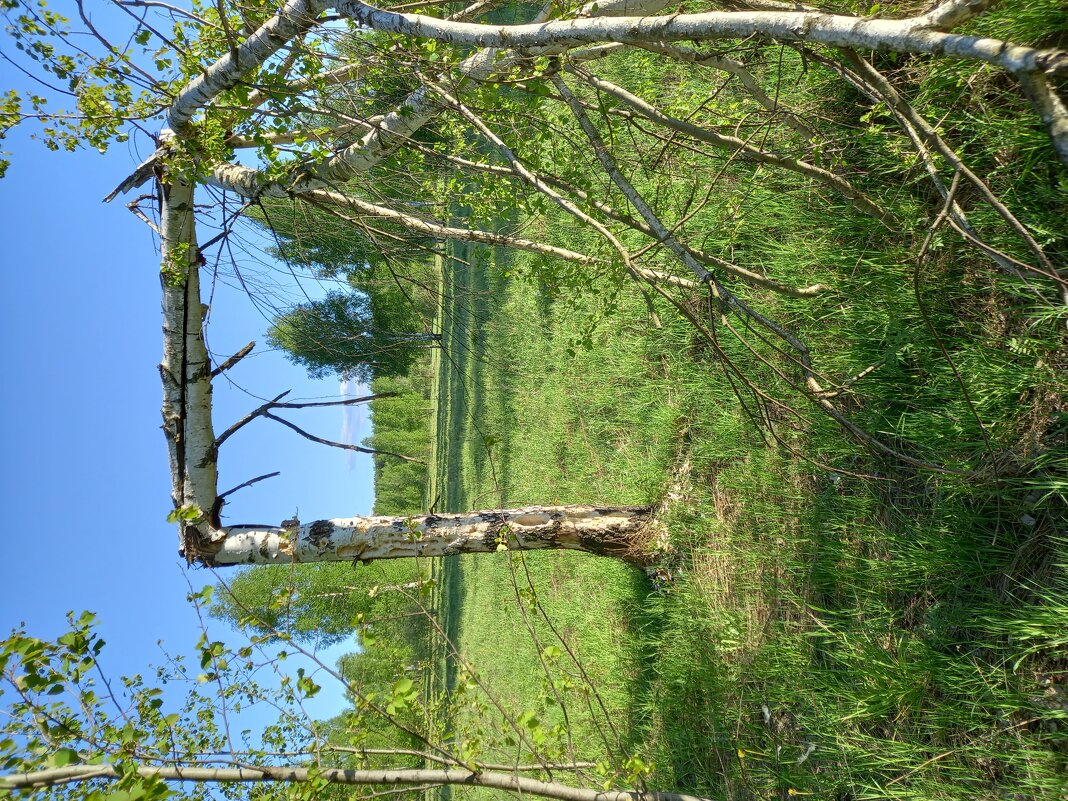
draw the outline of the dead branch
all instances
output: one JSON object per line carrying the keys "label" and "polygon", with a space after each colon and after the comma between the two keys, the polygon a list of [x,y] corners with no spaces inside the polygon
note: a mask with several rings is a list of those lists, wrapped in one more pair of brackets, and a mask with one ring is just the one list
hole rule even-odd
{"label": "dead branch", "polygon": [[252,351],[256,344],[253,340],[243,347],[238,351],[212,370],[211,375],[213,379],[217,377],[227,370],[234,366]]}

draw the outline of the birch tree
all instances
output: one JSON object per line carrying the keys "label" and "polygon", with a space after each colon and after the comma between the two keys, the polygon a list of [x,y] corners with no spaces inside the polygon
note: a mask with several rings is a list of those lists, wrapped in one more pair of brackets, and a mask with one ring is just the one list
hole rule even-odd
{"label": "birch tree", "polygon": [[[875,368],[865,365],[830,386],[806,345],[786,324],[754,307],[735,287],[750,286],[791,298],[815,297],[827,286],[791,287],[726,254],[706,253],[683,229],[687,212],[657,207],[628,176],[626,149],[608,140],[613,120],[653,132],[670,148],[701,149],[792,177],[890,230],[903,229],[848,164],[830,154],[803,115],[779,100],[727,48],[751,39],[777,43],[842,78],[887,111],[908,139],[944,207],[940,217],[1002,272],[1068,298],[1068,284],[1034,235],[864,53],[890,51],[919,59],[953,59],[985,65],[1015,80],[1048,135],[1050,157],[1068,166],[1068,114],[1056,86],[1068,72],[1068,52],[970,34],[967,28],[993,0],[949,0],[922,14],[899,19],[841,14],[763,1],[686,14],[661,0],[608,0],[568,10],[551,3],[522,24],[490,24],[485,18],[494,3],[479,2],[463,10],[430,5],[378,8],[356,0],[194,4],[188,11],[150,0],[117,0],[133,27],[126,36],[98,28],[84,5],[77,6],[88,47],[67,38],[67,21],[42,5],[8,5],[9,32],[58,93],[74,96],[75,110],[55,111],[46,95],[10,93],[3,114],[4,126],[37,119],[49,147],[106,146],[162,124],[153,153],[107,197],[111,200],[152,182],[158,222],[132,203],[159,235],[164,324],[163,417],[171,467],[173,516],[185,558],[205,565],[371,559],[534,548],[568,548],[646,563],[652,558],[644,540],[649,508],[538,508],[404,519],[338,519],[260,529],[224,527],[216,469],[222,443],[240,428],[261,417],[278,420],[270,403],[217,434],[212,415],[213,380],[241,358],[213,365],[204,343],[205,308],[200,283],[208,245],[197,237],[197,208],[206,194],[218,190],[251,206],[271,197],[314,207],[378,236],[377,220],[430,239],[468,241],[529,252],[582,273],[618,272],[690,319],[740,381],[746,373],[725,357],[713,331],[667,289],[707,290],[722,329],[744,342],[750,328],[788,356],[790,374],[780,373],[799,396],[877,454],[938,470],[857,426],[839,404],[838,394]],[[539,198],[604,242],[605,253],[583,252],[540,236],[458,224],[441,213],[441,198],[392,199],[377,188],[389,170],[423,168],[455,170],[517,195]],[[776,132],[762,140],[685,118],[596,73],[595,63],[637,51],[677,64],[720,70],[742,86]],[[509,143],[484,112],[487,94],[503,104],[516,93],[537,100],[528,115],[536,139],[566,138],[624,203],[614,206],[560,165]],[[1022,257],[992,247],[956,197],[963,182],[1019,241]],[[447,121],[465,135],[436,139],[426,131]],[[641,263],[646,253],[665,254],[668,271]],[[748,382],[760,404],[783,405]],[[399,72],[409,85],[397,92]]]}

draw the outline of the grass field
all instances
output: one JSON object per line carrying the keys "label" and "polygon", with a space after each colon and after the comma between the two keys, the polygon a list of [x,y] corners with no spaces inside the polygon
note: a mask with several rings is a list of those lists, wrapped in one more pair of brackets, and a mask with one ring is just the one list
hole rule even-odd
{"label": "grass field", "polygon": [[[650,332],[644,304],[628,300],[585,350],[572,344],[597,301],[561,309],[533,282],[497,279],[459,265],[451,272],[445,326],[451,343],[440,365],[436,491],[451,509],[570,502],[656,503],[671,493],[665,513],[675,554],[673,579],[658,589],[636,572],[608,560],[569,554],[504,555],[447,561],[441,570],[442,618],[463,660],[450,659],[449,688],[468,664],[514,719],[534,712],[549,754],[604,761],[609,773],[647,782],[728,799],[805,793],[824,798],[1036,797],[1057,798],[1064,792],[1068,717],[1062,703],[1068,611],[1065,581],[1066,543],[1055,530],[1058,499],[1047,496],[1036,510],[1029,485],[978,487],[905,469],[876,468],[829,430],[825,447],[856,476],[834,473],[762,443],[683,323]],[[478,720],[466,723],[481,750],[505,715],[487,703]],[[513,760],[524,747],[517,745],[483,754]]]}
{"label": "grass field", "polygon": [[[789,361],[766,346],[724,340],[720,354],[668,305],[657,301],[658,329],[641,297],[609,273],[579,291],[559,291],[535,260],[457,245],[446,262],[432,496],[439,511],[574,502],[663,504],[668,575],[654,581],[612,560],[569,554],[509,554],[447,561],[439,570],[438,612],[457,653],[442,658],[442,688],[474,701],[453,722],[452,737],[481,760],[592,760],[576,781],[683,790],[715,798],[926,799],[1063,798],[1068,790],[1068,535],[1064,529],[1068,458],[1063,321],[995,280],[971,253],[948,242],[917,279],[916,241],[893,236],[847,214],[829,214],[771,182],[741,200],[746,227],[721,235],[761,245],[767,271],[796,285],[822,281],[838,288],[817,301],[750,296],[807,337],[825,373],[842,377],[877,363],[846,403],[852,418],[918,461],[938,461],[944,472],[873,455],[810,407],[768,418],[760,428],[723,370],[726,359],[750,363],[748,375],[758,387],[779,388]],[[902,218],[921,209],[924,198],[903,192],[891,206]],[[553,220],[559,241],[574,242],[581,234]],[[696,295],[681,302],[702,310],[709,300]],[[1049,223],[1064,194],[1040,214]]]}
{"label": "grass field", "polygon": [[[858,214],[848,202],[802,176],[696,147],[669,150],[661,138],[615,120],[612,103],[584,95],[634,183],[690,241],[792,287],[826,286],[816,297],[794,297],[719,276],[754,313],[746,317],[703,291],[671,285],[670,297],[640,294],[602,239],[544,203],[456,182],[455,217],[598,256],[597,266],[578,268],[537,256],[453,242],[439,259],[442,347],[431,362],[434,406],[427,505],[440,512],[540,504],[656,504],[659,570],[648,575],[614,560],[570,553],[508,553],[435,561],[428,661],[428,727],[470,763],[584,764],[540,773],[581,785],[677,790],[717,799],[1064,799],[1068,794],[1068,321],[1050,286],[1003,273],[949,229],[934,230],[942,203],[884,105],[873,104],[792,50],[752,46],[743,54],[759,79],[819,130],[810,143],[767,125],[768,147],[824,160],[885,209],[891,225]],[[960,150],[1063,270],[1068,264],[1068,187],[1016,86],[988,70],[881,54],[875,61]],[[765,129],[730,82],[643,52],[597,64],[598,76],[630,86],[674,115],[756,138]],[[517,147],[531,142],[524,115],[557,125],[527,156],[615,208],[629,207],[594,162],[553,161],[577,127],[543,98],[509,107],[497,96],[482,112]],[[1013,0],[975,22],[974,31],[1050,42],[1068,28],[1068,10],[1053,0]],[[855,431],[849,433],[800,389],[799,353],[753,322],[761,314],[809,345],[815,372]],[[1027,249],[969,187],[957,197],[986,241],[1010,258],[1028,259]],[[675,262],[654,248],[641,264],[680,275]],[[620,225],[619,239],[634,254],[649,242]],[[506,227],[492,216],[503,203],[512,222]]]}

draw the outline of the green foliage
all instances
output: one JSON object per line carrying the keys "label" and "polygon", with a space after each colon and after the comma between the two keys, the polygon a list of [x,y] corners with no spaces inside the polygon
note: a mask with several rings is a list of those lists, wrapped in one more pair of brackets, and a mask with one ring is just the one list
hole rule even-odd
{"label": "green foliage", "polygon": [[212,616],[229,622],[236,627],[248,628],[262,635],[279,632],[299,642],[328,646],[346,639],[374,620],[387,619],[408,609],[408,603],[403,593],[378,591],[383,586],[399,586],[420,580],[420,568],[409,561],[385,562],[359,571],[348,564],[327,564],[315,566],[259,566],[243,570],[230,583],[221,585],[211,609]]}
{"label": "green foliage", "polygon": [[[695,144],[678,147],[587,86],[573,85],[627,175],[671,227],[704,250],[792,286],[824,283],[830,289],[812,300],[784,297],[718,274],[735,295],[809,344],[816,372],[852,422],[906,459],[872,453],[809,401],[795,354],[715,298],[680,290],[674,298],[707,327],[702,337],[665,302],[634,297],[616,254],[601,237],[520,184],[456,172],[441,153],[499,165],[501,156],[459,122],[441,122],[416,151],[385,160],[358,192],[418,213],[526,235],[602,258],[596,269],[454,242],[445,250],[372,217],[349,224],[281,202],[260,208],[285,258],[350,285],[279,319],[271,337],[314,373],[349,372],[406,394],[374,405],[374,446],[436,457],[427,494],[419,466],[376,463],[377,511],[413,511],[436,499],[441,510],[548,502],[654,502],[668,496],[665,567],[672,581],[656,589],[618,565],[573,556],[500,554],[435,566],[416,603],[364,569],[250,571],[216,607],[220,616],[305,641],[332,641],[357,631],[366,649],[343,660],[355,706],[333,723],[338,742],[412,743],[364,718],[377,706],[446,737],[463,760],[592,757],[599,782],[667,785],[724,798],[1061,798],[1067,773],[1064,663],[1066,443],[1064,311],[1041,282],[1000,276],[947,226],[934,237],[922,264],[918,253],[941,206],[887,108],[861,97],[811,57],[751,39],[733,48],[778,107],[761,108],[729,78],[645,52],[618,53],[591,67],[676,116],[842,174],[890,212],[892,227],[858,216],[843,198],[805,178]],[[1044,133],[1011,79],[964,63],[876,53],[875,62],[1011,205],[1060,269],[1068,256],[1065,181]],[[630,209],[543,78],[556,65],[536,58],[518,67],[508,86],[472,86],[464,98],[530,167],[616,209]],[[49,146],[104,145],[121,137],[114,118],[153,112],[121,78],[124,53],[98,63],[64,62],[52,43],[64,20],[34,10],[11,16],[16,39],[73,84],[82,121],[48,134]],[[181,168],[222,153],[228,132],[251,137],[274,174],[344,143],[346,137],[275,91],[260,114],[213,110],[175,162]],[[318,98],[364,116],[387,109],[411,84],[393,65],[418,62],[448,71],[459,56],[439,45],[360,35],[347,46],[391,53],[370,63],[357,99],[320,85]],[[192,76],[225,47],[224,29],[261,21],[271,9],[265,1],[220,18],[214,7],[194,7],[210,24],[199,39],[178,24],[172,46],[146,52],[159,69]],[[1064,30],[1063,3],[1008,1],[969,29],[1037,43]],[[426,394],[411,351],[440,302],[444,352],[431,352],[438,415],[428,436]],[[959,198],[985,242],[1015,258],[1030,258],[1018,237],[966,187]],[[313,49],[292,75],[269,63],[249,78],[269,91],[326,63]],[[199,677],[211,682],[241,658],[205,637]],[[69,764],[78,747],[30,733],[48,764]],[[0,114],[5,129],[40,99],[8,94]],[[645,266],[675,271],[675,259],[656,246],[642,255]],[[617,235],[632,254],[651,244],[648,237],[620,228]],[[29,683],[49,693],[61,672],[37,671]],[[778,123],[791,111],[815,131],[812,138]],[[316,692],[310,676],[286,684],[293,697]],[[240,108],[251,88],[242,84],[222,104]],[[379,365],[382,350],[406,351],[403,360]],[[419,688],[404,666],[431,673]],[[423,591],[432,593],[434,616],[420,610]],[[444,268],[440,292],[429,257]],[[272,733],[281,748],[291,732]]]}
{"label": "green foliage", "polygon": [[300,305],[276,319],[268,333],[268,340],[272,346],[285,350],[290,360],[306,368],[312,376],[321,377],[331,373],[352,377],[361,382],[369,382],[372,376],[393,376],[406,374],[421,351],[435,346],[435,335],[392,327],[395,321],[373,313],[371,297],[359,292],[331,291],[325,298]]}
{"label": "green foliage", "polygon": [[[161,689],[146,685],[139,675],[122,680],[126,702],[120,710],[110,700],[112,690],[99,683],[99,657],[106,643],[94,632],[95,616],[87,612],[77,617],[68,615],[69,629],[54,641],[40,640],[19,628],[0,644],[0,696],[5,700],[5,714],[0,725],[0,768],[6,775],[82,764],[114,767],[119,776],[105,791],[103,784],[91,785],[79,796],[90,801],[119,798],[129,801],[161,801],[175,792],[159,778],[137,775],[137,763],[148,755],[174,754],[177,758],[211,736],[207,729],[195,735],[180,726],[181,715],[165,712]],[[24,797],[45,797],[49,789],[29,791]]]}
{"label": "green foliage", "polygon": [[[404,376],[375,378],[370,385],[373,393],[397,393],[396,397],[377,399],[370,404],[372,432],[364,441],[363,445],[376,450],[403,454],[426,460],[430,454],[430,429],[432,405],[429,399],[430,382],[427,373],[428,358],[414,363],[411,374]],[[374,513],[381,515],[423,513],[433,499],[426,499],[427,465],[377,455],[374,461],[374,482],[375,490]]]}

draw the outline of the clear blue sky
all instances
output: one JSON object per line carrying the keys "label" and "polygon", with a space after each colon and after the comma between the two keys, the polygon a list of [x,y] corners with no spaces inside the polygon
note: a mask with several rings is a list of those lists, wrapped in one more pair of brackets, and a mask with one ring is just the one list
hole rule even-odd
{"label": "clear blue sky", "polygon": [[[214,580],[211,572],[187,569],[178,559],[175,529],[164,521],[170,507],[166,447],[160,427],[161,389],[157,369],[161,354],[159,257],[152,231],[125,209],[125,199],[106,205],[100,201],[152,148],[147,140],[109,152],[52,153],[17,130],[0,148],[12,152],[12,166],[0,185],[3,243],[0,253],[0,502],[5,520],[0,545],[0,630],[4,634],[23,620],[37,636],[54,636],[62,630],[66,611],[88,609],[99,613],[107,662],[118,673],[139,672],[162,661],[157,639],[176,652],[188,652],[198,636],[195,615],[185,600],[188,579],[197,588]],[[301,520],[369,513],[372,501],[371,459],[318,446],[269,421],[258,421],[233,437],[220,454],[220,488],[224,489],[260,474],[280,469],[283,475],[239,492],[227,507],[230,522],[278,523],[299,509]],[[259,404],[259,399],[292,388],[294,397],[337,397],[337,382],[314,382],[263,345],[264,316],[227,277],[213,297],[209,342],[223,357],[255,338],[259,351],[232,371],[236,387],[217,381],[215,423],[217,432]],[[321,437],[341,439],[341,409],[289,413]],[[249,276],[285,283],[285,268],[243,257]],[[0,61],[0,89],[29,87],[25,78]],[[355,434],[356,442],[370,431],[364,415]],[[338,703],[337,693],[324,699],[320,712]],[[308,293],[322,292],[312,281]],[[292,286],[283,293],[296,299]]]}

